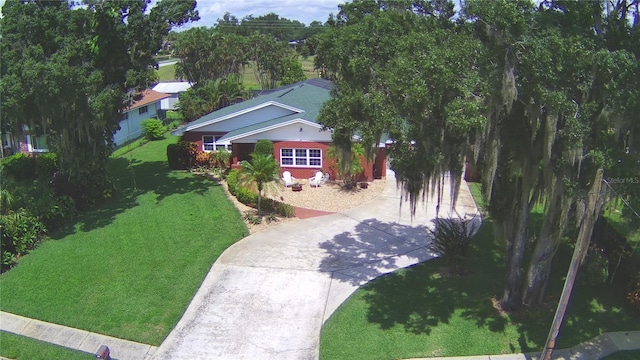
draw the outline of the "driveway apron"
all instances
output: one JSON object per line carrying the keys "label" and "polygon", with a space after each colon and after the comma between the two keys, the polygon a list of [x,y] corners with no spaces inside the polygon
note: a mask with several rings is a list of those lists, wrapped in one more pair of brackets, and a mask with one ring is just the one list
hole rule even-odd
{"label": "driveway apron", "polygon": [[[433,258],[427,229],[436,215],[436,205],[433,199],[418,204],[415,215],[411,216],[409,203],[402,198],[396,184],[393,172],[388,172],[387,184],[381,196],[363,206],[340,213],[284,223],[246,237],[226,250],[213,266],[180,321],[154,354],[154,359],[279,359],[318,359],[321,326],[340,304],[361,285],[374,278],[391,271]],[[466,183],[463,181],[455,210],[462,216],[476,214],[477,210]],[[453,215],[447,195],[441,203],[439,217]],[[449,194],[448,185],[443,193]]]}

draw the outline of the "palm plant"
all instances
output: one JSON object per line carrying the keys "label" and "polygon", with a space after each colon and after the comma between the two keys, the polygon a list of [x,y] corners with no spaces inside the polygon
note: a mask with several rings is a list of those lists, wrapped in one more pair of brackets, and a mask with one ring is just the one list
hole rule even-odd
{"label": "palm plant", "polygon": [[257,205],[258,209],[258,216],[261,216],[261,204],[262,190],[270,184],[275,183],[279,178],[279,166],[272,154],[268,155],[254,152],[251,155],[252,160],[250,162],[245,160],[241,162],[241,167],[239,179],[239,183],[244,186],[249,186],[257,189],[258,193]]}

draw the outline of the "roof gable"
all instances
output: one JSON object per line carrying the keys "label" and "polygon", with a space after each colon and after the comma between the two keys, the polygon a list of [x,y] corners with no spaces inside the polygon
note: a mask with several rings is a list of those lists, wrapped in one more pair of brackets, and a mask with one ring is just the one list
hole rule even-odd
{"label": "roof gable", "polygon": [[[284,109],[288,109],[297,114],[302,119],[315,122],[322,106],[330,97],[330,89],[332,85],[331,81],[320,79],[312,79],[286,86],[281,88],[269,91],[251,99],[229,106],[206,115],[194,121],[178,132],[178,135],[185,132],[192,131],[202,131],[202,127],[218,122],[231,119],[231,118],[272,105],[278,106]],[[271,119],[262,118],[255,122],[256,123]],[[240,124],[239,128],[250,124]]]}
{"label": "roof gable", "polygon": [[159,101],[166,98],[170,98],[170,95],[152,90],[153,89],[145,89],[141,94],[141,98],[133,102],[129,107],[125,108],[125,112],[127,112]]}

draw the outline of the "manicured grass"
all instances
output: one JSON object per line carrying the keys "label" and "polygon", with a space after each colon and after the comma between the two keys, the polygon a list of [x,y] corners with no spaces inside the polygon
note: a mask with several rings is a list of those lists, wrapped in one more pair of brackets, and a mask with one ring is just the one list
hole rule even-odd
{"label": "manicured grass", "polygon": [[39,360],[64,359],[67,360],[82,360],[95,359],[94,355],[73,350],[10,333],[0,331],[0,356],[6,357],[12,359]]}
{"label": "manicured grass", "polygon": [[239,213],[228,200],[221,186],[203,177],[180,171],[169,171],[166,162],[166,146],[178,139],[174,137],[161,141],[151,142],[118,158],[112,159],[112,172],[119,192],[116,198],[80,217],[76,223],[61,231],[21,260],[17,267],[2,275],[0,282],[2,290],[2,310],[55,323],[154,345],[159,345],[178,321],[212,264],[225,249],[248,233]]}
{"label": "manicured grass", "polygon": [[172,64],[160,67],[159,67],[157,71],[158,79],[160,82],[173,81],[177,80],[175,74],[175,65],[177,64]]}
{"label": "manicured grass", "polygon": [[603,359],[610,360],[636,360],[640,359],[640,350],[635,350],[633,351],[623,351],[615,353]]}
{"label": "manicured grass", "polygon": [[[548,295],[542,308],[508,314],[498,311],[494,305],[502,285],[504,263],[502,246],[494,241],[491,219],[486,220],[472,243],[471,258],[466,263],[470,273],[462,277],[449,277],[442,271],[444,263],[438,259],[414,266],[374,280],[356,292],[329,319],[322,330],[320,351],[322,359],[391,359],[442,356],[465,356],[539,351],[543,347],[553,316],[571,254],[571,250],[566,246],[560,249],[552,271],[554,275],[550,282]],[[576,287],[558,343],[559,348],[570,347],[607,331],[638,330],[640,317],[627,306],[622,291],[609,284],[589,284],[589,279],[582,277]]]}

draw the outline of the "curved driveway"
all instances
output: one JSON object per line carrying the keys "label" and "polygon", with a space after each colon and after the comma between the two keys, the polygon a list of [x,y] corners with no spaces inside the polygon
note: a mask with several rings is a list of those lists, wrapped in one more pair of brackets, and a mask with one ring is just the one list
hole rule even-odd
{"label": "curved driveway", "polygon": [[[360,207],[343,212],[309,219],[283,223],[247,237],[227,249],[214,264],[182,318],[154,355],[154,359],[260,359],[297,360],[318,358],[321,326],[340,304],[361,285],[378,276],[431,258],[427,228],[435,216],[435,203],[429,200],[425,206],[419,206],[412,222],[408,201],[402,201],[392,171],[387,176],[387,184],[381,196]],[[475,214],[477,210],[466,184],[463,181],[455,210],[461,215]],[[440,209],[450,209],[449,201],[444,200]]]}

